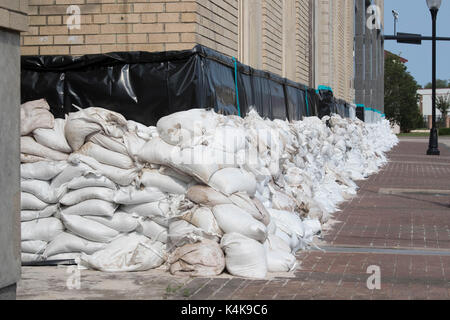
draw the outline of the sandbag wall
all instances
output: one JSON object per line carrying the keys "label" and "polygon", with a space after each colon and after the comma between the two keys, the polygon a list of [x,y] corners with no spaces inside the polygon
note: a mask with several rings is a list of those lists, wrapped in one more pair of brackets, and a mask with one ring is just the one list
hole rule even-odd
{"label": "sandbag wall", "polygon": [[245,118],[220,115],[211,110],[197,109],[176,113],[159,120],[156,127],[149,127],[125,118],[118,113],[100,108],[87,108],[68,115],[65,119],[54,119],[44,99],[25,103],[21,108],[21,195],[22,261],[27,262],[74,259],[83,266],[104,271],[135,271],[152,269],[164,264],[172,274],[219,275],[224,269],[236,276],[264,278],[268,272],[290,271],[296,264],[295,252],[311,244],[321,227],[338,208],[339,204],[355,195],[357,188],[355,181],[377,172],[386,161],[384,154],[397,142],[387,121],[366,125],[358,120],[343,119],[338,115],[323,118],[308,117],[301,121],[264,120],[252,109]]}
{"label": "sandbag wall", "polygon": [[[323,97],[314,89],[278,76],[272,73],[254,69],[206,47],[198,45],[192,50],[154,53],[144,52],[127,52],[87,55],[79,57],[65,56],[22,56],[21,85],[22,103],[43,98],[47,100],[55,117],[63,118],[65,114],[76,111],[76,106],[81,108],[101,107],[118,112],[128,119],[147,125],[155,125],[160,118],[176,112],[195,108],[212,109],[221,114],[247,115],[251,106],[264,118],[286,120],[300,120],[308,116],[322,116],[336,113],[343,117],[348,117],[348,104],[331,97],[330,108],[323,108]],[[236,97],[236,91],[239,97],[239,105]]]}

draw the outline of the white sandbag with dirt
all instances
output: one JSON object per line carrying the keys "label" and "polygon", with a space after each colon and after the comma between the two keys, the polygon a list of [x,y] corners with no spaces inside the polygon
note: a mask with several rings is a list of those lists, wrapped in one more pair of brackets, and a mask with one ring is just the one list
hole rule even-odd
{"label": "white sandbag with dirt", "polygon": [[71,153],[72,150],[65,137],[64,129],[65,127],[65,119],[57,118],[54,122],[54,126],[52,129],[38,128],[33,131],[33,135],[36,141],[40,144],[54,150],[64,153]]}
{"label": "white sandbag with dirt", "polygon": [[27,102],[21,105],[20,112],[20,132],[21,136],[27,135],[34,131],[35,129],[39,128],[43,128],[52,129],[54,125],[54,116],[50,112],[50,107],[44,98],[39,100],[36,100]]}
{"label": "white sandbag with dirt", "polygon": [[143,169],[142,174],[139,180],[138,184],[145,186],[147,188],[156,188],[162,191],[162,192],[166,192],[172,194],[185,194],[187,191],[187,186],[184,182],[173,177],[161,174],[158,170],[150,169]]}
{"label": "white sandbag with dirt", "polygon": [[20,152],[27,155],[31,155],[36,156],[55,161],[67,160],[69,154],[64,153],[51,149],[36,142],[33,137],[27,136],[22,136],[20,140]]}
{"label": "white sandbag with dirt", "polygon": [[201,241],[193,244],[187,244],[181,247],[175,249],[175,251],[169,256],[168,260],[170,273],[174,275],[183,275],[209,277],[216,276],[222,273],[225,267],[225,258],[222,250],[217,242],[205,239]]}
{"label": "white sandbag with dirt", "polygon": [[208,185],[226,195],[230,195],[237,192],[246,192],[249,196],[254,196],[256,191],[256,182],[255,178],[253,174],[241,169],[235,168],[224,168],[214,173],[210,179]]}
{"label": "white sandbag with dirt", "polygon": [[100,163],[107,165],[124,169],[130,169],[134,167],[134,163],[132,159],[128,156],[105,148],[91,142],[86,142],[77,152],[77,153],[90,157],[96,160]]}

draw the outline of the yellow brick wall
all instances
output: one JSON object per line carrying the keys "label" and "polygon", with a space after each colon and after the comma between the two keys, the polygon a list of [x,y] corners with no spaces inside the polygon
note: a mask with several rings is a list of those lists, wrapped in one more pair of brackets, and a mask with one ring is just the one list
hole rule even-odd
{"label": "yellow brick wall", "polygon": [[[64,54],[79,55],[93,53],[102,53],[114,51],[159,51],[191,49],[197,41],[196,37],[197,25],[197,1],[173,0],[29,0],[29,15],[30,27],[28,32],[21,34],[22,54]],[[81,11],[81,30],[69,29],[66,24],[69,17],[66,12],[69,5],[78,5]]]}
{"label": "yellow brick wall", "polygon": [[26,31],[28,28],[28,19],[27,15],[28,9],[28,0],[0,0],[0,28],[3,28],[15,31]]}
{"label": "yellow brick wall", "polygon": [[282,74],[283,52],[283,36],[282,32],[283,28],[283,5],[282,1],[276,0],[262,0],[262,59],[263,69],[278,74]]}
{"label": "yellow brick wall", "polygon": [[353,79],[354,66],[353,59],[354,27],[354,4],[353,0],[321,0],[318,4],[318,11],[316,17],[318,20],[318,28],[316,38],[316,64],[317,70],[315,70],[316,86],[321,85],[326,85],[332,87],[335,97],[349,101],[353,101],[354,96]]}
{"label": "yellow brick wall", "polygon": [[311,80],[313,66],[312,62],[313,54],[313,42],[312,33],[313,29],[311,24],[313,23],[312,18],[312,11],[313,9],[312,0],[296,0],[296,19],[297,23],[296,34],[296,55],[297,59],[296,64],[296,77],[295,81],[308,85],[313,86],[312,79]]}
{"label": "yellow brick wall", "polygon": [[228,55],[236,57],[238,56],[238,32],[239,0],[197,0],[197,15],[198,27],[197,42],[203,45]]}

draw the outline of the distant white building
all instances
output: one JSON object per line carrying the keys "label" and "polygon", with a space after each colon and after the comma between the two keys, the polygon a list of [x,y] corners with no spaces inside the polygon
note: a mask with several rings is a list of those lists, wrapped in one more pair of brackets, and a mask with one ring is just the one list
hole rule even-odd
{"label": "distant white building", "polygon": [[[423,116],[425,121],[429,123],[429,127],[431,127],[430,120],[431,122],[432,110],[432,89],[419,89],[417,93],[420,96],[419,105],[420,110]],[[436,92],[437,97],[442,96],[450,96],[450,88],[444,88],[442,89],[437,89]],[[441,112],[437,109],[436,110],[436,120],[439,121],[439,120],[442,116]]]}

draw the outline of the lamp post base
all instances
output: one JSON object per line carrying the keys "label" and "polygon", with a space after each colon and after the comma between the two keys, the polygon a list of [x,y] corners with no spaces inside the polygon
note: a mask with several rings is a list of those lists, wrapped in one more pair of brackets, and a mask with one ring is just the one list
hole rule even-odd
{"label": "lamp post base", "polygon": [[432,128],[430,132],[430,134],[429,147],[427,151],[427,155],[431,155],[438,156],[440,155],[440,152],[438,148],[438,135],[437,130],[436,128]]}

